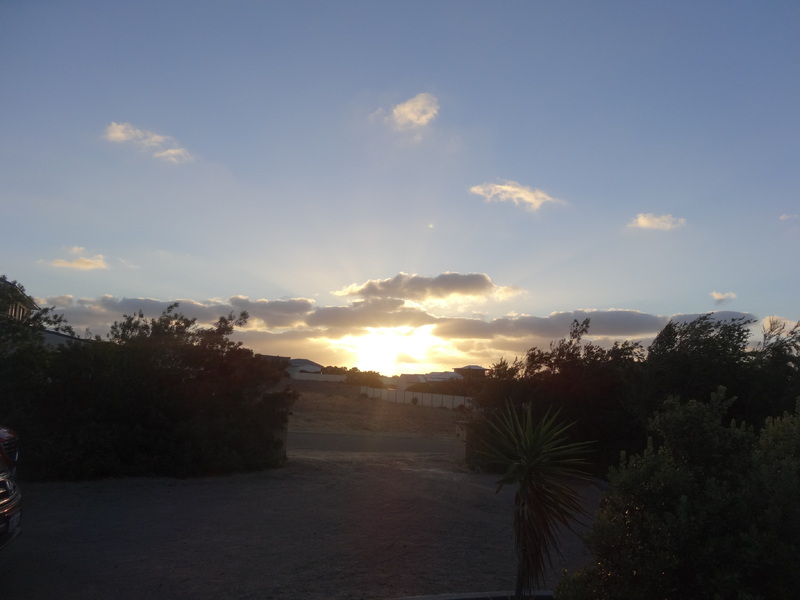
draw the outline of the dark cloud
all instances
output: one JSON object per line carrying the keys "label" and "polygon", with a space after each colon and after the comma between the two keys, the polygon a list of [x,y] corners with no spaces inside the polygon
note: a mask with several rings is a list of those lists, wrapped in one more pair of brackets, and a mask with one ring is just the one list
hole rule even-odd
{"label": "dark cloud", "polygon": [[342,307],[323,307],[316,310],[306,318],[306,324],[311,327],[325,327],[337,329],[344,329],[374,327],[394,327],[407,326],[416,327],[436,322],[436,318],[422,310],[405,306],[403,300],[394,298],[371,298],[353,302],[350,306]]}
{"label": "dark cloud", "polygon": [[226,316],[231,312],[239,312],[229,304],[215,302],[201,303],[191,300],[165,301],[147,298],[117,298],[108,294],[97,298],[90,299],[84,298],[77,299],[71,296],[62,296],[39,299],[40,306],[55,307],[55,312],[64,316],[72,327],[79,333],[87,330],[93,335],[105,336],[112,324],[123,319],[125,315],[134,315],[141,311],[146,318],[158,318],[174,301],[179,303],[178,311],[188,317],[196,319],[201,324],[213,323],[221,316]]}
{"label": "dark cloud", "polygon": [[[681,314],[666,317],[633,310],[580,310],[553,313],[547,316],[507,316],[488,320],[478,317],[468,318],[438,317],[418,307],[410,306],[402,298],[373,296],[353,301],[350,305],[315,307],[312,300],[301,298],[274,300],[252,300],[243,296],[234,296],[225,301],[209,301],[179,300],[179,311],[206,326],[213,323],[221,316],[246,310],[251,316],[248,326],[235,332],[234,337],[257,352],[287,356],[311,358],[325,364],[346,365],[353,357],[332,341],[348,335],[357,335],[371,327],[415,327],[433,325],[432,334],[448,341],[455,353],[427,356],[427,362],[451,363],[455,356],[469,357],[466,362],[489,365],[504,357],[523,356],[530,347],[548,348],[550,342],[567,336],[574,320],[590,319],[589,338],[603,346],[619,339],[641,341],[646,347],[658,332],[671,320],[682,323],[695,319],[705,313]],[[76,299],[70,295],[35,300],[41,306],[54,306],[58,314],[63,314],[79,334],[87,330],[93,335],[105,336],[111,324],[122,319],[124,314],[136,314],[141,310],[147,318],[158,317],[172,302],[147,298],[120,298],[107,295],[94,299]],[[461,277],[449,278],[444,275],[434,278],[422,278],[409,286],[401,283],[376,287],[386,293],[418,286],[418,295],[431,294],[434,288],[439,290],[470,289]],[[732,311],[719,311],[711,314],[717,320],[756,319],[752,314]],[[480,275],[472,290],[481,288]]]}
{"label": "dark cloud", "polygon": [[261,320],[267,327],[289,327],[303,323],[306,316],[310,314],[314,308],[312,300],[301,298],[274,300],[252,300],[243,296],[234,296],[229,299],[231,306],[240,311],[247,311],[251,318]]}
{"label": "dark cloud", "polygon": [[496,332],[491,323],[479,319],[469,318],[451,318],[444,319],[437,324],[432,331],[433,335],[444,338],[457,339],[490,339],[496,336]]}
{"label": "dark cloud", "polygon": [[[457,318],[441,320],[434,329],[432,334],[449,339],[490,339],[502,337],[514,339],[527,338],[558,339],[568,335],[573,321],[590,320],[589,336],[594,337],[621,338],[634,338],[651,336],[659,331],[672,319],[678,322],[687,322],[697,318],[701,314],[685,315],[676,315],[672,317],[652,315],[633,310],[578,310],[574,311],[553,313],[547,317],[524,316],[502,317],[487,322],[479,319]],[[724,320],[735,318],[754,318],[751,314],[728,311],[721,311],[713,314],[715,319]]]}
{"label": "dark cloud", "polygon": [[336,293],[342,296],[359,296],[365,298],[401,298],[414,300],[441,299],[454,295],[481,296],[489,295],[500,289],[486,274],[478,273],[464,274],[447,272],[434,277],[428,277],[400,273],[391,279],[380,279],[370,280],[361,285],[355,284],[347,287]]}
{"label": "dark cloud", "polygon": [[649,332],[658,331],[669,321],[668,317],[658,316],[644,313],[634,310],[578,310],[574,311],[554,313],[549,318],[558,323],[560,328],[568,330],[574,320],[581,322],[585,319],[590,319],[590,334],[602,336],[634,336]]}

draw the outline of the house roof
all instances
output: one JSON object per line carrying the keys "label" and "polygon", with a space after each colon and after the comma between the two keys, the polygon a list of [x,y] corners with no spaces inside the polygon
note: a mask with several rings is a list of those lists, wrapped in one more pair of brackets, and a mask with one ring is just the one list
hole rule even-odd
{"label": "house roof", "polygon": [[320,370],[323,366],[308,359],[300,358],[293,358],[289,360],[289,366],[292,368],[301,368],[314,367]]}
{"label": "house roof", "polygon": [[448,381],[454,379],[460,379],[463,377],[459,374],[454,372],[432,372],[424,375],[425,380],[429,382]]}

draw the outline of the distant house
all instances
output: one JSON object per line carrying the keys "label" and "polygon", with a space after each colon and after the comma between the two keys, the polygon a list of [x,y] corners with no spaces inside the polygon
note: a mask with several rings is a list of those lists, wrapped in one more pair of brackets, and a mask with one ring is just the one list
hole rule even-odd
{"label": "distant house", "polygon": [[322,374],[323,366],[308,359],[289,359],[289,365],[286,370],[286,374],[292,379],[297,380],[324,382],[345,382],[348,376],[344,374]]}
{"label": "distant house", "polygon": [[287,371],[291,378],[294,374],[321,374],[322,367],[323,366],[308,359],[298,358],[293,358],[288,360],[289,364]]}
{"label": "distant house", "polygon": [[286,374],[293,379],[302,379],[303,375],[320,375],[322,372],[322,365],[316,363],[312,360],[308,360],[307,358],[289,358],[289,367],[286,367]]}
{"label": "distant house", "polygon": [[[0,276],[0,314],[22,322],[29,318],[32,312],[41,309],[31,297],[26,294],[20,286],[10,281],[4,276]],[[61,332],[49,330],[41,330],[41,337],[46,347],[52,350],[72,342],[87,343],[90,341],[81,339]]]}
{"label": "distant house", "polygon": [[485,377],[488,369],[475,365],[468,365],[449,372],[432,372],[425,374],[403,374],[398,377],[396,384],[396,388],[400,391],[406,390],[409,386],[419,383],[436,383],[454,380]]}
{"label": "distant house", "polygon": [[23,321],[29,317],[31,312],[39,309],[33,299],[29,296],[16,284],[7,280],[6,276],[0,276],[0,307],[7,316],[16,320]]}
{"label": "distant house", "polygon": [[482,378],[486,376],[489,369],[476,365],[469,365],[459,368],[455,368],[454,371],[465,379],[472,378]]}
{"label": "distant house", "polygon": [[427,374],[423,376],[425,382],[432,383],[436,382],[449,381],[455,379],[461,379],[463,376],[453,371],[450,372],[432,372]]}
{"label": "distant house", "polygon": [[396,384],[396,389],[400,391],[404,391],[410,386],[414,384],[421,383],[425,383],[425,376],[417,374],[401,374],[398,378]]}

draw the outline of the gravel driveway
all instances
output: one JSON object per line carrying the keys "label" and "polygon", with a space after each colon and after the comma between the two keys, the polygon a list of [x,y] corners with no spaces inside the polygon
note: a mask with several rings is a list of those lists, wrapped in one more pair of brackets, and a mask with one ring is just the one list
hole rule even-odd
{"label": "gravel driveway", "polygon": [[[494,476],[467,472],[450,453],[342,451],[293,449],[290,435],[288,465],[282,469],[224,477],[184,480],[162,479],[133,479],[72,483],[35,483],[24,485],[23,535],[0,554],[1,597],[24,600],[221,598],[240,599],[376,599],[455,592],[513,589],[514,561],[510,523],[513,500],[511,489],[495,494]],[[566,566],[583,563],[582,546],[573,535],[565,540]],[[589,486],[585,491],[589,507],[596,503],[598,490]]]}

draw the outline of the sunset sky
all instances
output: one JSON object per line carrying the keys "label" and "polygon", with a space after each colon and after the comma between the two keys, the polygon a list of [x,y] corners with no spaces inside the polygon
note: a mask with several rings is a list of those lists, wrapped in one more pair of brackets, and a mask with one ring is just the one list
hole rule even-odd
{"label": "sunset sky", "polygon": [[252,319],[238,338],[256,351],[393,374],[433,371],[512,358],[567,334],[573,319],[591,318],[590,334],[602,343],[621,338],[649,342],[669,319],[721,310],[723,316],[800,320],[800,3],[708,1],[332,1],[90,0],[65,1],[0,2],[0,273],[18,281],[44,306],[55,306],[80,333],[105,334],[109,323],[139,309],[156,317],[171,300],[205,323],[231,311],[248,310]]}

